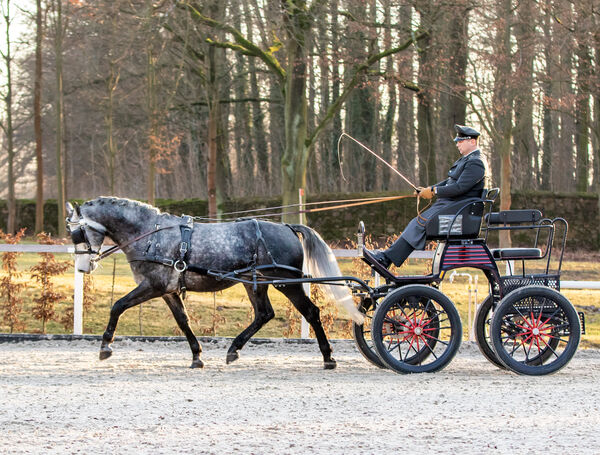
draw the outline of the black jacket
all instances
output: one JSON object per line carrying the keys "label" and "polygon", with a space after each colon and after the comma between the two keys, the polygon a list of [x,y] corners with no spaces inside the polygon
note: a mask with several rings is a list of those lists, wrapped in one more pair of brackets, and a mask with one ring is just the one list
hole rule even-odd
{"label": "black jacket", "polygon": [[465,156],[455,162],[448,172],[448,178],[445,180],[434,185],[437,189],[437,197],[455,200],[473,197],[480,197],[485,184],[485,165],[481,158],[481,153],[478,149]]}

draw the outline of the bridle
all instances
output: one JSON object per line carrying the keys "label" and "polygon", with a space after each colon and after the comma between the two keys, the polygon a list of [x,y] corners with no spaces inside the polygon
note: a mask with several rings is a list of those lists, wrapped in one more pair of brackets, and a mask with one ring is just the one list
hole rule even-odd
{"label": "bridle", "polygon": [[77,245],[85,244],[87,250],[75,251],[74,254],[86,254],[100,256],[100,251],[93,249],[87,233],[87,229],[90,229],[99,233],[105,236],[107,231],[103,225],[92,220],[83,219],[79,205],[75,205],[74,209],[79,219],[76,221],[71,220],[68,216],[66,219],[66,226],[74,245],[79,246]]}
{"label": "bridle", "polygon": [[160,231],[177,227],[179,225],[174,225],[160,227],[144,233],[128,241],[121,245],[117,244],[109,248],[103,252],[100,251],[100,245],[97,250],[93,249],[87,233],[87,228],[106,236],[107,230],[103,225],[95,221],[84,218],[81,212],[79,205],[75,203],[74,210],[79,218],[76,222],[67,217],[66,220],[66,227],[71,237],[72,243],[76,246],[85,244],[86,250],[74,251],[74,254],[80,254],[93,255],[91,262],[95,267],[99,261],[116,252],[136,242],[141,239]]}

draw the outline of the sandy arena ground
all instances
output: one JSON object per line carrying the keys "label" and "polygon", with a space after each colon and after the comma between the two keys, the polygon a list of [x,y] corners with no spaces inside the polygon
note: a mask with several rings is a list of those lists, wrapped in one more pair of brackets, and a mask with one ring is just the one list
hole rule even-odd
{"label": "sandy arena ground", "polygon": [[403,376],[369,365],[350,342],[335,342],[334,347],[338,370],[323,371],[317,346],[276,342],[264,345],[247,345],[237,363],[225,365],[226,341],[204,345],[204,370],[188,370],[191,357],[187,343],[116,341],[113,357],[101,363],[98,359],[99,343],[86,341],[49,341],[0,344],[0,453],[128,453],[293,454],[468,453],[530,454],[539,453],[600,453],[600,350],[580,350],[569,365],[555,375],[537,378],[519,376],[496,369],[481,356],[476,347],[465,343],[452,363],[440,373]]}

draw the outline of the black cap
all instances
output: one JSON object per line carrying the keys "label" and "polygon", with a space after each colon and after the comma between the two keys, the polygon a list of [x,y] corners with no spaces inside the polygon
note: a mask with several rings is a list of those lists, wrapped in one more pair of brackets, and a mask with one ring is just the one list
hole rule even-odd
{"label": "black cap", "polygon": [[476,139],[481,135],[478,131],[473,128],[467,126],[459,125],[458,124],[454,126],[457,134],[453,141],[457,142],[463,140],[472,139]]}

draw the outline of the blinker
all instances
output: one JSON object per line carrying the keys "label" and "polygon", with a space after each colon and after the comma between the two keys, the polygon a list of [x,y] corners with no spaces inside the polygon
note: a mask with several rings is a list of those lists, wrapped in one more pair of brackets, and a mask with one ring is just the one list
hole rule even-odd
{"label": "blinker", "polygon": [[87,243],[87,239],[85,233],[81,227],[79,227],[71,231],[71,238],[73,242],[75,245],[83,243]]}

